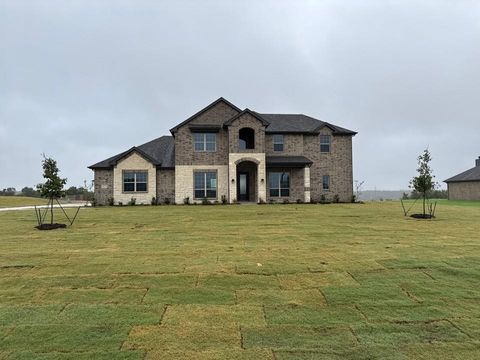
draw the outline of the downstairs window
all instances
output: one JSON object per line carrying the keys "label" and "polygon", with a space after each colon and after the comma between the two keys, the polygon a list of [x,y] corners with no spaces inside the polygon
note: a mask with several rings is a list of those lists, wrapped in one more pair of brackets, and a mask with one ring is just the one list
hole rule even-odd
{"label": "downstairs window", "polygon": [[146,171],[123,171],[123,192],[147,192],[147,188],[148,172]]}

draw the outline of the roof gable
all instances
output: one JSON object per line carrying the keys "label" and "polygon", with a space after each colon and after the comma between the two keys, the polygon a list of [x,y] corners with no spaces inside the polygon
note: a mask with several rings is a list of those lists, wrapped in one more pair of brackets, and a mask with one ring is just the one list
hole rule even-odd
{"label": "roof gable", "polygon": [[220,98],[216,100],[182,122],[171,129],[170,130],[173,136],[176,132],[177,132],[179,128],[187,124],[191,121],[193,120],[215,106],[220,103],[223,103],[240,113],[242,109],[240,109],[230,102],[222,97],[220,97]]}
{"label": "roof gable", "polygon": [[224,126],[229,126],[236,120],[242,116],[246,114],[249,114],[260,122],[265,126],[268,126],[270,123],[257,113],[252,111],[251,110],[247,108],[224,123]]}
{"label": "roof gable", "polygon": [[91,169],[109,169],[116,165],[121,160],[133,152],[136,152],[150,162],[158,167],[166,168],[170,168],[174,167],[174,144],[173,137],[169,136],[164,136],[150,141],[139,146],[135,146],[126,151],[123,152],[97,163],[88,167]]}

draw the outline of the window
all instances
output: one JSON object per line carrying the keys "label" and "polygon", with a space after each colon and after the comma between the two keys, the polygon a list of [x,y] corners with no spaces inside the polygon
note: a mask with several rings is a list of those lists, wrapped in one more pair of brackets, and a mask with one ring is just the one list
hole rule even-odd
{"label": "window", "polygon": [[195,151],[200,151],[215,152],[216,150],[216,134],[214,133],[194,133],[194,147]]}
{"label": "window", "polygon": [[326,153],[330,152],[331,144],[331,136],[329,135],[320,135],[320,152],[326,152]]}
{"label": "window", "polygon": [[283,135],[273,135],[273,150],[276,151],[283,151],[284,147],[284,139]]}
{"label": "window", "polygon": [[123,171],[123,192],[147,192],[147,183],[148,175],[147,171]]}
{"label": "window", "polygon": [[194,172],[194,196],[196,199],[211,198],[217,198],[217,173],[214,171],[204,171],[200,172]]}
{"label": "window", "polygon": [[240,150],[250,149],[254,149],[255,147],[255,132],[253,129],[249,128],[243,128],[239,130],[239,146]]}
{"label": "window", "polygon": [[284,197],[289,196],[289,173],[285,172],[269,172],[269,177],[270,197]]}
{"label": "window", "polygon": [[330,188],[330,176],[328,175],[324,175],[323,178],[323,182],[322,189],[325,190],[329,190]]}

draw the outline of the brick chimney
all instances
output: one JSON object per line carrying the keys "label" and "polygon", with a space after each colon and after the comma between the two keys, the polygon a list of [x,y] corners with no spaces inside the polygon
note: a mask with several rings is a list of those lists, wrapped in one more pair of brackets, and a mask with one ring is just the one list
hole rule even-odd
{"label": "brick chimney", "polygon": [[476,166],[479,167],[480,165],[480,155],[478,159],[476,159]]}

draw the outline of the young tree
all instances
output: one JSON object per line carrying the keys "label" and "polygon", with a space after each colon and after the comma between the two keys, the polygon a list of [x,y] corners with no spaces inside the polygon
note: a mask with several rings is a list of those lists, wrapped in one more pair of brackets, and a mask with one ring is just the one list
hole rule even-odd
{"label": "young tree", "polygon": [[410,181],[410,187],[420,194],[423,200],[423,217],[426,218],[426,203],[428,192],[434,190],[436,186],[432,169],[430,167],[430,163],[432,159],[430,152],[427,147],[423,152],[417,159],[418,160],[418,164],[417,173],[419,174]]}
{"label": "young tree", "polygon": [[37,184],[37,189],[42,197],[49,199],[51,218],[51,224],[53,224],[53,201],[58,199],[64,196],[65,192],[63,189],[67,181],[67,178],[61,178],[58,176],[59,170],[56,161],[51,158],[47,158],[43,153],[42,169],[43,167],[43,176],[46,180],[46,182],[42,184]]}

